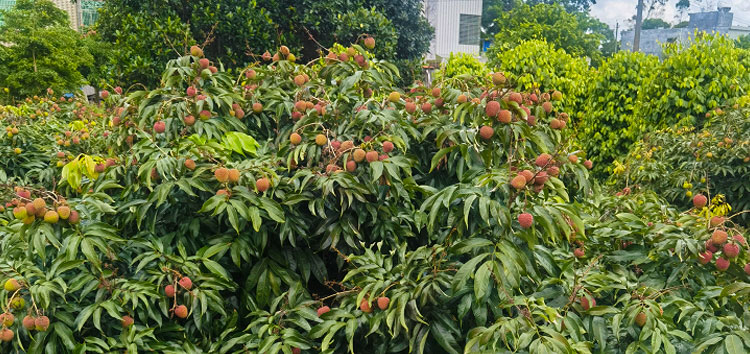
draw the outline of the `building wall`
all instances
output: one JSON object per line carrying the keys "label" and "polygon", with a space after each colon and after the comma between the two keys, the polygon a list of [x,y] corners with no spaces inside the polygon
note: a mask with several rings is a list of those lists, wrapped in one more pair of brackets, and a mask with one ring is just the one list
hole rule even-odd
{"label": "building wall", "polygon": [[433,60],[437,57],[447,58],[451,52],[464,52],[478,55],[480,50],[479,33],[477,33],[477,45],[465,45],[459,44],[460,22],[461,14],[481,16],[482,10],[482,0],[425,0],[425,13],[426,17],[430,23],[435,29],[435,36],[431,42],[430,46],[430,50],[426,57]]}
{"label": "building wall", "polygon": [[[661,29],[641,30],[640,51],[649,54],[660,56],[662,52],[662,45],[666,43],[675,42],[685,42],[690,38],[694,30],[686,28],[678,28],[674,29]],[[632,51],[633,49],[634,37],[634,30],[630,30],[622,32],[621,49]]]}

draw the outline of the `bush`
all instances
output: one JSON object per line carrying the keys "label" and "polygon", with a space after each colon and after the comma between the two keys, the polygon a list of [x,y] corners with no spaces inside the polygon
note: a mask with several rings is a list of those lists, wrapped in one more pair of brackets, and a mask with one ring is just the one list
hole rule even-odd
{"label": "bush", "polygon": [[746,68],[749,62],[747,51],[736,48],[733,40],[719,34],[711,35],[696,32],[694,40],[687,44],[677,43],[665,46],[661,66],[643,84],[644,89],[638,95],[638,108],[635,113],[642,124],[633,125],[634,133],[629,136],[636,136],[646,131],[677,125],[703,127],[706,121],[706,114],[725,102],[731,104],[733,100],[743,95],[746,88],[750,86],[750,73]]}
{"label": "bush", "polygon": [[523,41],[515,47],[501,46],[496,45],[490,48],[488,66],[504,72],[518,90],[539,90],[543,92],[558,90],[565,93],[563,100],[563,110],[570,113],[575,118],[574,122],[578,122],[589,80],[592,73],[584,59],[574,57],[544,41],[536,40]]}
{"label": "bush", "polygon": [[639,120],[634,113],[639,105],[636,101],[638,94],[643,88],[643,82],[656,71],[659,64],[657,57],[643,54],[644,53],[623,51],[606,60],[596,72],[590,83],[590,89],[587,93],[579,132],[578,139],[589,155],[591,159],[597,163],[596,171],[601,173],[612,168],[611,163],[626,152],[641,137],[630,127],[639,124]]}
{"label": "bush", "polygon": [[462,75],[476,77],[487,77],[490,73],[490,72],[485,65],[472,55],[467,53],[451,53],[445,66],[439,71],[435,73],[436,80],[442,77],[449,78],[454,78]]}
{"label": "bush", "polygon": [[[647,135],[623,160],[627,162],[616,170],[619,174],[615,180],[622,185],[637,186],[657,191],[668,200],[676,205],[685,206],[692,205],[692,197],[702,193],[710,196],[723,195],[725,200],[736,210],[750,209],[750,108],[716,110],[706,122],[706,126],[702,130],[690,127],[664,129]],[[740,219],[746,224],[748,219],[746,214],[741,214]],[[746,96],[739,101],[744,103],[750,101],[750,97]]]}
{"label": "bush", "polygon": [[[2,352],[254,352],[275,353],[406,352],[499,352],[648,351],[717,351],[728,346],[744,352],[746,279],[742,269],[749,255],[743,247],[729,263],[699,265],[697,258],[711,232],[704,214],[669,207],[653,193],[610,196],[590,183],[583,153],[571,146],[572,130],[564,128],[560,103],[501,85],[480,85],[488,78],[452,78],[403,93],[394,87],[396,68],[354,45],[366,62],[329,57],[305,66],[284,60],[255,63],[237,76],[222,70],[201,69],[201,57],[183,56],[168,63],[159,87],[152,90],[111,90],[100,107],[53,96],[31,98],[19,107],[3,107],[0,119],[7,132],[0,139],[0,191],[7,206],[0,213],[0,265],[4,324],[0,330]],[[718,228],[736,235],[742,231],[729,220]],[[494,109],[510,111],[507,123],[499,121]],[[728,273],[714,272],[715,267],[726,265]]]}

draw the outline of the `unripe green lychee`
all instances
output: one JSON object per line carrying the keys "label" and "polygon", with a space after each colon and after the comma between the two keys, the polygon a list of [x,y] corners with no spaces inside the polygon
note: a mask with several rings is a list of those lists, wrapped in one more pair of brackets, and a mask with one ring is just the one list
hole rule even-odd
{"label": "unripe green lychee", "polygon": [[51,224],[57,223],[59,220],[59,216],[57,212],[55,211],[47,211],[44,216],[44,221]]}
{"label": "unripe green lychee", "polygon": [[399,92],[394,91],[389,94],[388,99],[391,102],[396,103],[394,102],[399,102],[401,97]]}

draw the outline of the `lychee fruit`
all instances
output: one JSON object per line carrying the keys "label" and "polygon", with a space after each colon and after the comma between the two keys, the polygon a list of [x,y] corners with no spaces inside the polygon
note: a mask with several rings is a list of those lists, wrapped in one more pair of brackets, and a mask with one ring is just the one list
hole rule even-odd
{"label": "lychee fruit", "polygon": [[236,169],[230,169],[228,173],[228,176],[229,182],[235,183],[239,182],[240,176],[240,171]]}
{"label": "lychee fruit", "polygon": [[302,137],[297,133],[292,133],[290,136],[290,143],[294,145],[298,145],[301,143],[302,139]]}
{"label": "lychee fruit", "polygon": [[523,103],[523,99],[521,94],[516,92],[514,92],[510,94],[508,99],[511,101],[513,101],[519,104],[521,104]]}
{"label": "lychee fruit", "polygon": [[4,285],[4,289],[8,292],[11,293],[21,289],[21,284],[15,279],[11,278],[6,281]]}
{"label": "lychee fruit", "polygon": [[127,315],[123,315],[121,320],[121,324],[123,328],[127,328],[133,325],[134,321],[134,320],[131,316]]}
{"label": "lychee fruit", "polygon": [[591,160],[585,160],[583,164],[586,168],[590,170],[591,169],[593,168],[593,164]]}
{"label": "lychee fruit", "polygon": [[[485,112],[487,116],[492,117],[496,117],[500,113],[501,109],[499,102],[495,101],[491,101],[489,102],[488,102],[485,108]],[[509,114],[510,112],[505,111]]]}
{"label": "lychee fruit", "polygon": [[708,263],[712,260],[713,256],[713,252],[709,250],[707,250],[699,254],[699,263],[704,265]]}
{"label": "lychee fruit", "polygon": [[353,153],[353,158],[355,162],[361,162],[365,159],[366,155],[366,152],[362,149],[356,149]]}
{"label": "lychee fruit", "polygon": [[73,224],[77,224],[79,221],[79,214],[77,211],[73,210],[71,210],[70,216],[68,220],[69,223]]}
{"label": "lychee fruit", "polygon": [[27,330],[30,331],[34,329],[35,329],[35,318],[30,316],[31,315],[28,315],[23,318],[22,323],[23,327]]}
{"label": "lychee fruit", "polygon": [[380,310],[385,310],[388,308],[390,301],[391,300],[387,297],[380,297],[377,299],[377,303]]}
{"label": "lychee fruit", "polygon": [[479,131],[479,134],[482,139],[487,140],[491,139],[494,134],[494,129],[490,126],[482,126]]}
{"label": "lychee fruit", "polygon": [[713,228],[714,227],[718,226],[724,223],[724,217],[719,216],[715,216],[710,219],[710,224]]}
{"label": "lychee fruit", "polygon": [[192,287],[192,282],[190,278],[185,276],[186,277],[182,277],[178,282],[180,286],[187,290],[190,290]]}
{"label": "lychee fruit", "polygon": [[188,315],[188,310],[186,306],[184,305],[180,305],[175,308],[174,312],[176,316],[183,319],[187,317]]}
{"label": "lychee fruit", "polygon": [[747,243],[745,239],[742,235],[738,234],[736,234],[731,237],[736,241],[736,242],[743,246],[747,246]]}
{"label": "lychee fruit", "polygon": [[196,168],[196,164],[194,160],[190,159],[186,159],[184,163],[184,165],[187,169],[192,170],[193,170]]}
{"label": "lychee fruit", "polygon": [[560,101],[561,100],[563,96],[561,92],[559,91],[554,91],[551,95],[551,99],[556,101]]}
{"label": "lychee fruit", "polygon": [[174,297],[176,293],[175,288],[173,285],[169,284],[170,285],[165,286],[164,290],[165,294],[168,298],[170,298]]}
{"label": "lychee fruit", "polygon": [[720,257],[716,259],[716,268],[721,271],[723,271],[727,270],[730,264],[730,261],[724,258]]}
{"label": "lychee fruit", "polygon": [[581,258],[585,257],[585,250],[582,248],[576,248],[574,251],[574,256],[577,258]]}
{"label": "lychee fruit", "polygon": [[252,104],[252,109],[254,113],[261,113],[263,109],[263,105],[261,104],[262,103],[256,102]]}
{"label": "lychee fruit", "polygon": [[269,189],[270,185],[270,181],[267,178],[263,177],[264,178],[259,178],[256,182],[256,188],[260,193],[264,192]]}
{"label": "lychee fruit", "polygon": [[508,110],[502,110],[498,113],[497,120],[500,122],[504,124],[509,124],[512,120],[512,115],[510,111]]}
{"label": "lychee fruit", "polygon": [[369,164],[370,163],[378,160],[379,156],[380,155],[376,152],[378,151],[369,151],[368,153],[367,151],[365,158]]}
{"label": "lychee fruit", "polygon": [[0,332],[0,340],[4,342],[10,342],[13,340],[14,336],[14,331],[7,328],[3,328]]}
{"label": "lychee fruit", "polygon": [[346,164],[346,170],[349,172],[353,172],[355,171],[357,166],[355,161],[351,160],[348,160]]}
{"label": "lychee fruit", "polygon": [[158,121],[154,123],[153,128],[154,132],[158,134],[166,132],[165,131],[166,126],[164,121]]}
{"label": "lychee fruit", "polygon": [[580,303],[584,311],[588,311],[591,308],[596,306],[596,301],[593,297],[589,299],[589,298],[584,296],[580,298]]}
{"label": "lychee fruit", "polygon": [[707,203],[707,197],[702,194],[698,194],[693,197],[693,203],[694,207],[699,209],[705,207]]}
{"label": "lychee fruit", "polygon": [[8,312],[1,314],[0,315],[0,323],[5,326],[7,327],[11,327],[15,321],[15,317],[12,313]]}
{"label": "lychee fruit", "polygon": [[250,69],[245,72],[245,74],[246,78],[252,80],[256,78],[257,77],[257,73],[255,70],[251,69]]}
{"label": "lychee fruit", "polygon": [[197,46],[193,45],[195,46],[191,46],[190,51],[191,55],[197,57],[201,57],[203,56],[203,52],[201,48]]}
{"label": "lychee fruit", "polygon": [[360,304],[360,310],[366,313],[371,313],[372,311],[372,309],[370,305],[368,300],[365,298],[364,300],[363,298]]}
{"label": "lychee fruit", "polygon": [[543,185],[548,181],[549,177],[547,172],[543,171],[539,171],[534,179],[534,183],[537,185]]}
{"label": "lychee fruit", "polygon": [[526,178],[522,175],[519,174],[511,180],[511,184],[515,189],[519,190],[523,189],[526,185]]}
{"label": "lychee fruit", "polygon": [[436,87],[437,88],[433,88],[431,92],[432,96],[437,98],[438,97],[439,97],[441,92],[440,88]]}
{"label": "lychee fruit", "polygon": [[109,96],[109,92],[106,90],[102,90],[100,93],[101,98],[103,99],[107,99]]}
{"label": "lychee fruit", "polygon": [[189,115],[184,117],[184,122],[187,126],[191,126],[195,124],[195,117],[191,115]]}
{"label": "lychee fruit", "polygon": [[57,223],[59,220],[59,216],[57,212],[55,211],[47,211],[44,216],[44,221],[51,224]]}
{"label": "lychee fruit", "polygon": [[186,95],[189,97],[194,97],[197,93],[196,87],[190,86],[186,89]]}
{"label": "lychee fruit", "polygon": [[415,103],[413,102],[407,102],[405,105],[405,109],[408,113],[412,114],[415,113],[417,107]]}
{"label": "lychee fruit", "polygon": [[209,60],[205,58],[200,58],[198,62],[201,69],[206,69],[210,66],[210,62]]}
{"label": "lychee fruit", "polygon": [[461,104],[467,102],[467,96],[463,94],[462,94],[457,97],[457,103]]}
{"label": "lychee fruit", "polygon": [[48,317],[46,316],[41,316],[35,319],[35,329],[38,331],[45,331],[48,329],[50,322]]}
{"label": "lychee fruit", "polygon": [[41,198],[37,198],[33,200],[33,204],[35,208],[37,211],[42,209],[46,207],[46,202]]}
{"label": "lychee fruit", "polygon": [[518,220],[520,225],[523,229],[527,229],[531,227],[533,223],[533,215],[529,213],[522,213],[518,215]]}
{"label": "lychee fruit", "polygon": [[431,112],[432,108],[432,107],[431,103],[427,102],[426,102],[422,104],[421,108],[424,113],[428,114]]}
{"label": "lychee fruit", "polygon": [[544,102],[542,105],[542,107],[547,114],[548,114],[552,111],[553,107],[552,103],[550,102]]}
{"label": "lychee fruit", "polygon": [[727,233],[725,231],[716,229],[713,233],[711,237],[711,242],[715,245],[720,245],[726,242],[728,237]]}
{"label": "lychee fruit", "polygon": [[519,173],[522,177],[523,175],[526,181],[526,184],[532,183],[534,178],[534,174],[532,171],[528,170],[524,170]]}
{"label": "lychee fruit", "polygon": [[202,120],[206,120],[210,118],[212,113],[207,110],[202,110],[199,114],[199,118]]}
{"label": "lychee fruit", "polygon": [[229,170],[225,168],[221,167],[221,168],[216,169],[214,173],[215,177],[218,182],[223,183],[227,182],[229,177]]}
{"label": "lychee fruit", "polygon": [[568,156],[569,161],[574,164],[578,162],[578,156],[574,154],[572,154]]}
{"label": "lychee fruit", "polygon": [[304,76],[302,75],[298,75],[294,77],[294,83],[298,86],[302,86],[304,85],[306,81]]}
{"label": "lychee fruit", "polygon": [[499,86],[505,84],[506,80],[506,78],[504,74],[500,72],[494,72],[492,76],[492,80],[494,85]]}
{"label": "lychee fruit", "polygon": [[317,309],[317,314],[319,317],[328,312],[331,310],[329,306],[323,306]]}
{"label": "lychee fruit", "polygon": [[635,323],[640,327],[642,327],[645,325],[647,318],[646,314],[644,312],[640,312],[636,315],[635,319]]}
{"label": "lychee fruit", "polygon": [[733,243],[726,243],[723,247],[723,255],[728,258],[735,258],[739,253],[740,249],[738,245]]}
{"label": "lychee fruit", "polygon": [[401,97],[399,92],[394,91],[389,94],[388,99],[391,102],[396,103],[394,102],[399,102]]}
{"label": "lychee fruit", "polygon": [[364,43],[365,47],[369,49],[373,49],[375,46],[375,40],[373,37],[369,37],[369,36],[364,39]]}
{"label": "lychee fruit", "polygon": [[747,275],[750,275],[750,263],[749,263],[744,266],[744,270]]}
{"label": "lychee fruit", "polygon": [[550,128],[555,129],[562,129],[563,126],[561,121],[557,119],[552,119],[550,122]]}
{"label": "lychee fruit", "polygon": [[385,141],[384,143],[383,141],[382,148],[384,153],[389,153],[394,150],[394,145],[393,143],[389,141]]}
{"label": "lychee fruit", "polygon": [[325,146],[328,141],[327,137],[326,136],[322,134],[318,134],[315,139],[315,143],[319,146]]}

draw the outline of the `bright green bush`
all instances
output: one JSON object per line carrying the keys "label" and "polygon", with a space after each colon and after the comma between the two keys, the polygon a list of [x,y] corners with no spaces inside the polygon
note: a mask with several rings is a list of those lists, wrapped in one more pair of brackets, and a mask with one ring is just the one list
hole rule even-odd
{"label": "bright green bush", "polygon": [[750,73],[747,69],[748,55],[746,50],[736,48],[733,40],[719,34],[711,35],[696,32],[695,37],[690,43],[676,43],[665,46],[661,66],[643,82],[644,89],[640,91],[635,115],[640,123],[632,126],[634,132],[628,135],[633,136],[652,130],[677,125],[702,127],[707,120],[706,114],[722,104],[729,103],[746,93],[750,85]]}
{"label": "bright green bush", "polygon": [[[710,119],[705,120],[705,126],[702,130],[692,127],[668,128],[646,135],[624,159],[625,163],[619,166],[615,180],[621,185],[636,186],[656,191],[675,205],[686,206],[691,205],[692,197],[700,193],[712,196],[720,194],[737,211],[750,209],[750,107],[746,106],[737,109],[730,108],[725,112],[713,113]],[[750,102],[750,97],[746,96],[738,101],[744,105]],[[740,214],[740,218],[745,224],[749,220],[747,214]]]}
{"label": "bright green bush", "polygon": [[503,72],[517,89],[524,90],[539,90],[546,93],[555,90],[564,92],[562,110],[570,113],[576,125],[580,118],[587,87],[593,74],[592,70],[584,59],[572,56],[548,43],[538,40],[529,41],[523,41],[514,47],[494,45],[488,52],[488,66]]}
{"label": "bright green bush", "polygon": [[476,76],[483,77],[489,76],[490,72],[486,65],[470,54],[466,53],[451,53],[445,66],[439,71],[434,74],[438,80],[440,77],[451,78],[457,77],[462,75],[478,77]]}
{"label": "bright green bush", "polygon": [[639,93],[643,88],[643,82],[657,70],[659,63],[658,58],[638,52],[623,51],[606,60],[597,70],[590,83],[590,89],[587,93],[578,133],[578,140],[587,152],[589,157],[595,162],[595,170],[600,173],[611,168],[611,164],[614,160],[627,152],[635,141],[640,140],[640,135],[630,127],[639,123],[639,119],[633,113],[638,108],[637,98]]}

